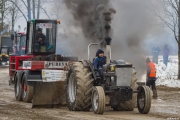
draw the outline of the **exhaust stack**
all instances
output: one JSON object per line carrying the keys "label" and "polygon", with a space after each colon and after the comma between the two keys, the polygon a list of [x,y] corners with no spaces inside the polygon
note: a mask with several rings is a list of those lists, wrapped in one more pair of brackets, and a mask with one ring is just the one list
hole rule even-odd
{"label": "exhaust stack", "polygon": [[112,19],[111,16],[112,11],[110,10],[107,11],[103,13],[104,17],[104,29],[105,27],[104,33],[105,39],[104,39],[106,43],[106,52],[107,56],[106,54],[107,58],[106,64],[109,65],[110,64],[111,54],[111,46],[110,45],[111,41],[111,37],[109,37],[110,35],[111,26],[110,25]]}
{"label": "exhaust stack", "polygon": [[110,64],[111,54],[111,45],[110,47],[111,38],[110,37],[106,37],[105,39],[106,43],[106,52],[107,56],[106,54],[107,58],[107,61],[106,62],[108,66]]}

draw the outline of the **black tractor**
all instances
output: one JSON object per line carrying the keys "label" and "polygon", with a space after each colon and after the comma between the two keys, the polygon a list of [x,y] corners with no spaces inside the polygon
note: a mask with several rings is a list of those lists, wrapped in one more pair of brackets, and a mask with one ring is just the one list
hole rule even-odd
{"label": "black tractor", "polygon": [[[107,52],[107,62],[103,67],[103,76],[99,76],[94,69],[94,67],[90,60],[83,60],[79,62],[75,62],[69,65],[69,69],[67,77],[66,86],[66,90],[67,102],[69,110],[76,111],[89,111],[92,105],[92,107],[95,114],[103,114],[105,107],[106,104],[111,106],[113,110],[118,111],[133,111],[137,104],[139,112],[143,114],[147,114],[150,110],[151,106],[151,91],[149,87],[147,86],[139,85],[138,87],[137,83],[136,72],[132,64],[127,63],[122,60],[110,60],[110,45],[107,45],[106,54]],[[106,96],[110,98],[109,103],[106,103]]]}
{"label": "black tractor", "polygon": [[[103,114],[105,109],[105,105],[110,105],[114,111],[133,111],[137,104],[139,112],[143,114],[147,114],[150,110],[151,106],[151,95],[150,88],[146,86],[141,85],[137,85],[136,71],[132,64],[127,63],[122,60],[111,60],[111,47],[110,49],[111,38],[109,37],[110,29],[111,11],[103,13],[105,21],[101,21],[104,23],[104,28],[102,32],[104,33],[102,37],[103,44],[101,40],[100,44],[106,45],[106,56],[107,58],[105,66],[104,64],[102,70],[103,71],[101,75],[98,75],[96,70],[95,70],[93,65],[89,58],[89,49],[91,45],[97,45],[97,43],[93,43],[88,46],[88,60],[83,60],[79,62],[74,62],[69,64],[66,82],[66,100],[69,110],[74,111],[89,111],[92,107],[95,114]],[[109,97],[108,104],[105,100]]]}

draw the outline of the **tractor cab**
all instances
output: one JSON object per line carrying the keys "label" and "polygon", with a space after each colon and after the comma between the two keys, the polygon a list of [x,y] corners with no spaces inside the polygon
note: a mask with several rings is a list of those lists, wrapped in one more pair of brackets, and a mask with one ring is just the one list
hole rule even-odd
{"label": "tractor cab", "polygon": [[55,54],[56,46],[56,35],[57,23],[61,24],[60,23],[60,20],[45,20],[40,19],[36,20],[32,20],[27,22],[27,29],[26,44],[27,48],[26,49],[26,54],[33,55],[46,55]]}

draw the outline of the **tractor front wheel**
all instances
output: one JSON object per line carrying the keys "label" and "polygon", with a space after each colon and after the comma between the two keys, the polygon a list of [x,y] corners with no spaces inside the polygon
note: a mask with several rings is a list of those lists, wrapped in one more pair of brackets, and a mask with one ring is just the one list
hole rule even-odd
{"label": "tractor front wheel", "polygon": [[105,95],[104,90],[101,86],[98,86],[94,87],[94,88],[92,100],[92,104],[94,113],[97,114],[103,114],[104,113],[105,105]]}
{"label": "tractor front wheel", "polygon": [[137,96],[137,101],[138,111],[143,114],[147,114],[150,110],[151,106],[151,91],[149,87],[147,86],[139,86],[138,88],[139,92]]}

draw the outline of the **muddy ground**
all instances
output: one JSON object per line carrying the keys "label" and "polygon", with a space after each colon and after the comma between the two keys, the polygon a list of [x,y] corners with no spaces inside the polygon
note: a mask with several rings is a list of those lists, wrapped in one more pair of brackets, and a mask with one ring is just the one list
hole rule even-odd
{"label": "muddy ground", "polygon": [[23,120],[32,119],[39,120],[43,119],[44,120],[50,120],[48,119],[55,120],[106,120],[110,120],[108,119],[115,120],[154,120],[158,120],[170,118],[178,118],[174,120],[180,120],[180,91],[178,90],[172,90],[168,88],[168,91],[163,89],[159,90],[158,89],[159,98],[156,100],[152,100],[152,106],[149,114],[143,115],[138,113],[137,109],[131,112],[123,111],[114,112],[110,107],[107,107],[105,113],[102,115],[95,115],[92,111],[88,112],[76,112],[68,111],[67,107],[51,108],[34,108],[32,109],[31,103],[26,103],[20,102],[15,100],[13,88],[13,85],[9,86],[8,83],[8,68],[0,68],[0,119],[4,120],[8,119]]}

